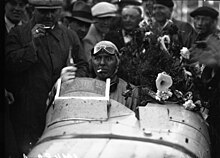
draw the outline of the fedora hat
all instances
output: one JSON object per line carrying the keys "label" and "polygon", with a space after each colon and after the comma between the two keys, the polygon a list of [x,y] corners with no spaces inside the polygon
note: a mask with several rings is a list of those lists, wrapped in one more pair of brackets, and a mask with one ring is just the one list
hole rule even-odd
{"label": "fedora hat", "polygon": [[92,23],[93,21],[93,19],[91,11],[91,7],[83,1],[77,1],[72,4],[72,9],[71,14],[66,16],[66,17],[75,19],[88,23]]}

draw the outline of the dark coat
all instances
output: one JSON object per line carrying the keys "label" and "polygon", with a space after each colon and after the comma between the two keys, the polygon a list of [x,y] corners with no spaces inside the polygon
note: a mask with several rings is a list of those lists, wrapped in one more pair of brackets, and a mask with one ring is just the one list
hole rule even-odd
{"label": "dark coat", "polygon": [[6,89],[13,93],[15,98],[15,103],[10,108],[12,122],[15,127],[15,132],[19,145],[26,154],[27,150],[34,144],[41,135],[43,131],[45,123],[45,117],[46,101],[49,92],[60,75],[61,69],[66,66],[70,47],[72,46],[72,56],[78,68],[76,76],[87,76],[88,64],[86,63],[82,48],[78,37],[75,32],[69,30],[65,27],[57,24],[53,30],[42,37],[36,39],[35,48],[32,41],[31,28],[33,27],[32,20],[28,23],[17,27],[11,30],[6,41],[5,50],[5,58]]}
{"label": "dark coat", "polygon": [[[213,69],[206,66],[203,71],[202,76],[203,85],[204,85],[203,89],[201,91],[201,96],[202,96],[204,100],[208,102],[210,106],[208,109],[209,109],[209,115],[207,121],[209,124],[209,132],[211,140],[212,156],[214,158],[219,158],[220,156],[219,146],[220,146],[220,101],[220,67],[217,68],[217,67]],[[214,75],[212,75],[210,74],[214,71],[215,72]]]}
{"label": "dark coat", "polygon": [[188,22],[181,21],[174,19],[172,19],[173,22],[178,28],[179,33],[180,31],[180,35],[182,43],[183,46],[189,48],[191,47],[197,36],[197,34],[193,27],[192,28],[191,24],[187,23]]}
{"label": "dark coat", "polygon": [[118,29],[110,31],[110,32],[106,34],[105,39],[106,40],[110,41],[115,44],[119,51],[122,47],[126,46],[125,45],[124,38],[123,39],[122,29],[118,28]]}

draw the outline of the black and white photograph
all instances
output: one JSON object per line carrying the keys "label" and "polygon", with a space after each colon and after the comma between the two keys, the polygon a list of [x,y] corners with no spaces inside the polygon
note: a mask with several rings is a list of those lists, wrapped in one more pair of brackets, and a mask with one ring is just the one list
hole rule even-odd
{"label": "black and white photograph", "polygon": [[3,72],[2,122],[4,158],[220,158],[220,0],[4,0],[3,48],[1,56],[1,65]]}

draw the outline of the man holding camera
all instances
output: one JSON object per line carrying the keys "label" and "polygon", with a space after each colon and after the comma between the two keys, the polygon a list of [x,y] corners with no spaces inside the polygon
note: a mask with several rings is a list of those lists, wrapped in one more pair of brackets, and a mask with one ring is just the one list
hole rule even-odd
{"label": "man holding camera", "polygon": [[6,41],[5,50],[5,58],[6,88],[14,94],[15,101],[11,107],[10,105],[10,114],[13,126],[14,126],[16,140],[21,154],[27,154],[32,147],[38,140],[44,130],[45,122],[45,117],[46,101],[49,92],[60,75],[61,69],[66,66],[69,54],[71,54],[74,62],[74,75],[83,77],[87,75],[87,70],[88,66],[83,55],[83,51],[78,37],[76,33],[57,23],[63,2],[62,0],[29,0],[29,2],[34,8],[32,19],[28,23],[15,28],[10,32]]}

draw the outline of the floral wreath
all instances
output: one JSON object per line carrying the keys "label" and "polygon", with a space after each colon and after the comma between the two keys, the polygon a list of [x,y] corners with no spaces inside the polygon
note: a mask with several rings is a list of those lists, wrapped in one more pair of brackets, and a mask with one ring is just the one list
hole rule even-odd
{"label": "floral wreath", "polygon": [[[203,107],[201,99],[198,90],[200,83],[198,79],[201,72],[196,65],[193,66],[188,63],[189,55],[189,50],[181,45],[181,40],[179,31],[176,25],[170,20],[168,20],[161,31],[154,27],[150,18],[149,21],[143,20],[140,24],[139,28],[135,30],[132,34],[133,39],[120,50],[121,54],[121,64],[118,73],[120,77],[128,82],[127,91],[122,94],[126,97],[129,97],[133,88],[131,88],[130,84],[135,85],[139,89],[140,95],[140,104],[144,106],[149,102],[157,102],[161,103],[174,102],[184,106],[186,109],[194,111],[200,111]],[[208,117],[203,114],[204,119]]]}

